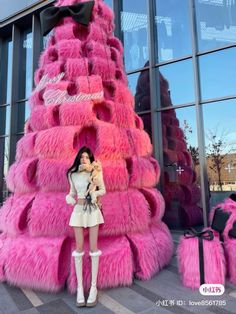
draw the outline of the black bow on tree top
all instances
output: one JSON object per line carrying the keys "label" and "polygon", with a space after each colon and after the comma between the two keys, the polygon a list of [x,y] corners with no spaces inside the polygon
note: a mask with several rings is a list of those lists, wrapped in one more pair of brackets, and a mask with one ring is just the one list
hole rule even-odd
{"label": "black bow on tree top", "polygon": [[40,13],[40,15],[41,29],[44,36],[48,34],[57,24],[60,20],[61,18],[70,16],[71,17],[77,22],[86,26],[88,26],[89,23],[91,18],[92,10],[94,5],[94,1],[89,1],[87,2],[79,3],[74,5],[68,6],[55,7],[51,7],[47,8]]}

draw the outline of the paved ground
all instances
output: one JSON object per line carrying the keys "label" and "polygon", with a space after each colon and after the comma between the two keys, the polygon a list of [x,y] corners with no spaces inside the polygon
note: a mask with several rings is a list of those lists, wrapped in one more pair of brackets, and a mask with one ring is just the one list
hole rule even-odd
{"label": "paved ground", "polygon": [[[76,308],[75,303],[75,295],[69,295],[66,290],[56,294],[41,293],[36,291],[20,289],[9,285],[5,283],[0,284],[0,314],[35,314],[39,313],[46,314],[71,314],[75,313],[104,314],[108,314],[117,313],[122,314],[143,313],[147,314],[164,313],[179,313],[183,314],[200,312],[208,314],[217,313],[227,314],[236,312],[236,286],[227,283],[225,287],[225,295],[218,297],[204,297],[200,295],[198,291],[193,291],[182,286],[178,272],[176,260],[176,256],[174,256],[169,266],[164,269],[158,274],[148,281],[144,281],[134,280],[132,286],[113,289],[103,290],[99,292],[99,302],[95,308]],[[205,300],[209,302],[213,300],[215,302],[224,301],[226,304],[222,306],[210,305],[189,305],[202,300]],[[176,246],[180,234],[175,231],[173,238]]]}

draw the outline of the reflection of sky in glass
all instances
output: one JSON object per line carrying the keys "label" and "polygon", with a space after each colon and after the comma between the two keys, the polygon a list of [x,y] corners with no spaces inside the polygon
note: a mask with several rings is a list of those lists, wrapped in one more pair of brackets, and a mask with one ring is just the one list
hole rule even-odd
{"label": "reflection of sky in glass", "polygon": [[27,99],[32,90],[32,33],[28,33],[27,35],[26,33],[26,39],[24,40],[23,47],[24,48],[26,49],[26,79],[25,92],[25,96]]}
{"label": "reflection of sky in glass", "polygon": [[10,125],[10,108],[9,104],[6,108],[6,127],[5,131],[8,136],[10,129],[10,127],[9,129]]}
{"label": "reflection of sky in glass", "polygon": [[202,56],[199,58],[200,74],[200,78],[202,95],[202,99],[206,99],[219,97],[231,95],[236,93],[236,48],[232,48]]}
{"label": "reflection of sky in glass", "polygon": [[130,75],[128,75],[128,86],[131,91],[133,95],[134,96],[135,96],[137,83],[138,77],[139,79],[140,72],[135,73]]}
{"label": "reflection of sky in glass", "polygon": [[121,28],[124,33],[124,59],[126,71],[130,71],[135,69],[144,67],[145,64],[148,59],[149,51],[148,53],[147,18],[147,0],[141,0],[136,2],[134,7],[133,2],[127,0],[123,0],[123,10],[121,13]]}
{"label": "reflection of sky in glass", "polygon": [[25,104],[25,121],[29,118],[30,114],[30,108],[28,100]]}
{"label": "reflection of sky in glass", "polygon": [[104,0],[105,3],[112,8],[112,4],[113,0]]}
{"label": "reflection of sky in glass", "polygon": [[12,76],[12,42],[11,40],[8,44],[8,50],[7,73],[7,96],[6,103],[10,103],[11,96],[11,92]]}
{"label": "reflection of sky in glass", "polygon": [[191,59],[183,61],[174,63],[168,65],[162,66],[159,68],[161,73],[168,82],[169,86],[170,94],[173,105],[188,103],[195,101],[194,88],[193,69],[192,64],[192,60]]}
{"label": "reflection of sky in glass", "polygon": [[195,0],[196,12],[197,29],[198,37],[198,45],[200,51],[211,49],[226,45],[235,42],[236,34],[236,4],[235,0],[231,1],[219,0]]}
{"label": "reflection of sky in glass", "polygon": [[164,61],[183,56],[191,53],[191,44],[189,4],[190,2],[187,0],[164,0],[156,0],[156,9],[157,15],[155,19],[157,29],[158,39],[158,49],[159,61]]}
{"label": "reflection of sky in glass", "polygon": [[4,178],[6,175],[8,170],[9,156],[9,139],[7,136],[5,139],[4,155],[4,170],[3,168]]}
{"label": "reflection of sky in glass", "polygon": [[207,135],[211,132],[219,137],[223,135],[224,140],[228,143],[228,149],[231,148],[231,152],[236,152],[236,131],[235,114],[236,100],[228,100],[226,101],[216,102],[203,105],[204,129],[205,135],[205,143],[208,147],[209,141]]}

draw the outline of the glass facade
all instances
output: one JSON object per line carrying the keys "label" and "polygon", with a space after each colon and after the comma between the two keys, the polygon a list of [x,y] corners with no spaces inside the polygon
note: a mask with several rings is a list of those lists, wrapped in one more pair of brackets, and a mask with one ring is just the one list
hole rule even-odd
{"label": "glass facade", "polygon": [[[166,204],[165,220],[171,228],[183,228],[187,225],[205,225],[210,208],[236,190],[236,131],[234,122],[236,97],[236,68],[235,64],[236,50],[236,1],[210,0],[142,0],[134,2],[127,0],[107,0],[106,3],[114,10],[116,33],[124,45],[124,63],[129,85],[135,100],[135,110],[143,120],[144,128],[150,136],[154,149],[154,157],[159,160],[162,168],[159,188],[164,196]],[[38,57],[51,34],[44,37],[40,36],[39,11],[25,14],[26,23],[17,23],[18,19],[17,13],[13,22],[6,26],[12,29],[12,36],[2,37],[0,43],[0,148],[1,155],[0,172],[0,203],[6,196],[5,175],[10,165],[14,160],[16,143],[23,134],[25,122],[29,116],[28,98],[32,89],[33,75],[38,63]],[[14,4],[16,10],[20,9]]]}

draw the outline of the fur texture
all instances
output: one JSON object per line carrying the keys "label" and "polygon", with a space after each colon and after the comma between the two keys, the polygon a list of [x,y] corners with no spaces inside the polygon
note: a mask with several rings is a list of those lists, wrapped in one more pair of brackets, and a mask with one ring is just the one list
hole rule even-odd
{"label": "fur texture", "polygon": [[[181,275],[183,285],[194,289],[199,288],[200,284],[199,261],[198,238],[189,238],[181,237],[177,252],[179,271]],[[211,241],[203,240],[204,267],[205,273],[205,283],[214,284],[224,284],[225,280],[225,260],[222,246],[218,238],[215,238]]]}
{"label": "fur texture", "polygon": [[65,67],[65,72],[66,74],[65,79],[70,80],[68,81],[73,81],[79,76],[87,76],[89,72],[88,60],[87,58],[75,59],[71,58],[67,58],[66,60]]}
{"label": "fur texture", "polygon": [[149,208],[151,220],[153,222],[159,222],[162,218],[164,214],[165,208],[165,203],[163,197],[160,192],[156,189],[154,188],[143,188],[139,190],[145,197],[149,205]]}
{"label": "fur texture", "polygon": [[6,279],[10,284],[32,289],[45,290],[43,291],[55,292],[59,291],[63,286],[68,276],[70,257],[70,242],[64,237],[50,239],[40,238],[31,238],[27,235],[18,236],[13,242],[12,242],[8,251],[8,256],[4,266]]}
{"label": "fur texture", "polygon": [[236,244],[236,239],[232,238],[229,238],[224,242],[225,254],[227,269],[227,275],[231,283],[236,284]]}
{"label": "fur texture", "polygon": [[[113,288],[111,287],[131,285],[133,278],[133,266],[132,255],[129,243],[125,236],[113,237],[104,237],[106,238],[100,236],[98,240],[98,246],[102,253],[100,257],[99,264],[99,268],[97,282],[98,289]],[[89,248],[88,245],[88,238],[85,238],[85,251],[83,267],[84,288],[87,293],[90,286],[91,278],[91,262],[88,253]],[[71,293],[75,293],[77,284],[73,256],[71,262],[71,266],[70,275],[67,282],[68,288]],[[74,250],[75,244],[71,246]]]}
{"label": "fur texture", "polygon": [[82,42],[78,39],[73,39],[73,40],[66,41],[68,40],[62,40],[57,43],[58,47],[58,50],[59,60],[64,60],[68,58],[80,58],[82,54],[81,43]]}
{"label": "fur texture", "polygon": [[169,263],[173,253],[173,244],[170,232],[164,223],[157,225],[152,225],[149,229],[142,233],[136,233],[128,234],[127,237],[130,242],[131,247],[135,257],[134,261],[134,271],[135,275],[138,279],[145,280],[149,279],[157,272]]}
{"label": "fur texture", "polygon": [[32,205],[35,195],[35,193],[25,193],[27,194],[19,195],[13,195],[7,199],[3,206],[2,207],[0,213],[0,229],[1,231],[14,236],[18,235],[24,232],[27,227],[27,221],[28,213]]}

